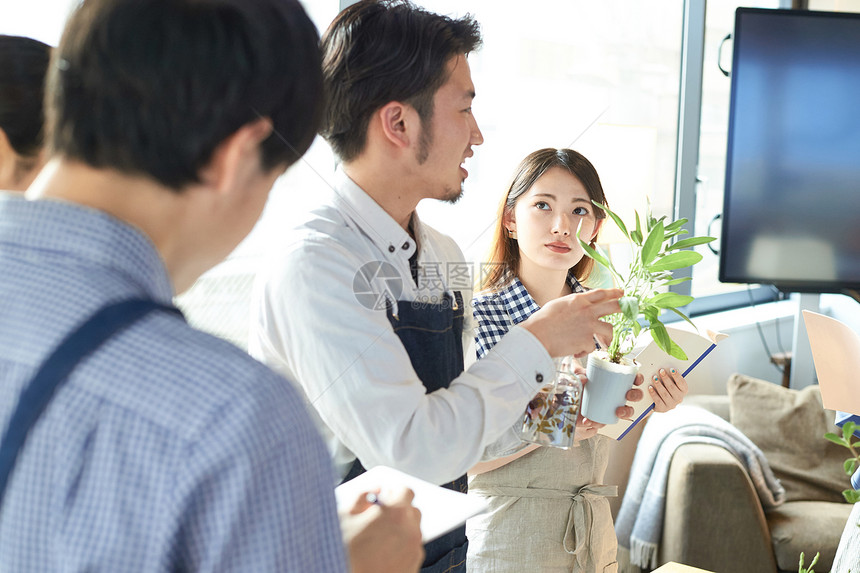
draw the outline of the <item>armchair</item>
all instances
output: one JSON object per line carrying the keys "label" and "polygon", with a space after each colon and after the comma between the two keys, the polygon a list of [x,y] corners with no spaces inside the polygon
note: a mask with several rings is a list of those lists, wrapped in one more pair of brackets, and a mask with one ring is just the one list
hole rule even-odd
{"label": "armchair", "polygon": [[[709,444],[685,444],[677,449],[670,466],[665,503],[665,519],[658,555],[659,563],[674,561],[712,571],[742,573],[765,573],[797,570],[800,551],[806,552],[806,564],[817,551],[821,553],[816,571],[828,571],[831,567],[841,534],[852,508],[850,504],[831,501],[789,501],[765,514],[749,477],[740,462],[725,449]],[[684,402],[705,408],[729,421],[730,400],[728,396],[706,396],[688,396]],[[821,450],[826,446],[821,437]]]}

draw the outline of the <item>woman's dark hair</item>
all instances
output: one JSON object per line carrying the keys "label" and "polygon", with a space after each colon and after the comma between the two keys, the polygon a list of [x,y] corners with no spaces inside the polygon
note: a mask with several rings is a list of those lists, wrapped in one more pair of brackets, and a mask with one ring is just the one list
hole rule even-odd
{"label": "woman's dark hair", "polygon": [[125,173],[145,175],[176,191],[198,180],[199,170],[209,162],[216,147],[239,128],[259,118],[270,118],[274,132],[261,144],[262,168],[293,164],[310,146],[322,115],[322,80],[317,31],[297,0],[85,0],[70,18],[49,73],[47,114],[51,146],[56,153],[98,168],[112,168]]}
{"label": "woman's dark hair", "polygon": [[43,108],[45,78],[51,54],[50,46],[34,39],[16,36],[0,35],[0,125],[15,152],[25,158],[35,157],[42,148],[44,115]]}
{"label": "woman's dark hair", "polygon": [[469,16],[455,19],[429,12],[404,0],[363,0],[343,10],[331,24],[322,39],[323,70],[328,101],[321,135],[328,141],[341,161],[350,162],[364,150],[369,120],[373,113],[392,100],[410,104],[418,113],[423,125],[427,125],[433,114],[433,96],[448,78],[447,63],[452,57],[472,52],[481,46],[480,26]]}
{"label": "woman's dark hair", "polygon": [[[505,216],[513,212],[518,199],[527,192],[542,175],[552,168],[560,168],[566,170],[583,184],[591,200],[608,206],[600,180],[595,168],[582,154],[569,149],[545,148],[532,153],[522,160],[516,169],[513,179],[499,206],[497,220],[486,264],[487,271],[481,278],[479,290],[495,291],[505,287],[510,280],[519,272],[520,255],[517,240],[510,237],[504,224]],[[577,280],[584,280],[591,272],[594,261],[585,255],[570,271]],[[605,211],[594,208],[596,219],[604,219],[606,215]],[[591,243],[592,248],[596,245],[593,239]]]}

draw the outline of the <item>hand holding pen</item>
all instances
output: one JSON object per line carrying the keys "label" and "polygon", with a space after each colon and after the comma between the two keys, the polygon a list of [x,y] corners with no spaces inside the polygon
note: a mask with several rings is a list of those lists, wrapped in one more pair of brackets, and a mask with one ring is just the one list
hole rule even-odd
{"label": "hand holding pen", "polygon": [[358,496],[352,508],[340,515],[342,532],[349,555],[352,573],[391,573],[418,572],[424,557],[420,527],[420,511],[411,504],[415,494],[410,489],[402,488],[398,490],[387,491],[383,497],[379,491],[365,492]]}

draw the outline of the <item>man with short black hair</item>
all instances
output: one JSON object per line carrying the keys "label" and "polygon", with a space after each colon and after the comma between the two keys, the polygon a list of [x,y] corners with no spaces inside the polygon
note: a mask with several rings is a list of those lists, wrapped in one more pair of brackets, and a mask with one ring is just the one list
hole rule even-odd
{"label": "man with short black hair", "polygon": [[[455,490],[466,491],[465,472],[480,460],[516,451],[520,443],[510,430],[532,397],[555,374],[551,356],[582,355],[594,348],[594,337],[611,338],[611,326],[598,318],[619,310],[620,290],[602,290],[559,298],[510,331],[487,356],[464,372],[464,338],[471,338],[470,281],[461,251],[453,241],[419,220],[414,210],[421,199],[458,200],[468,173],[462,165],[484,139],[470,108],[475,94],[467,56],[481,44],[478,24],[470,17],[455,19],[429,12],[402,0],[363,0],[340,13],[323,36],[323,66],[328,99],[322,132],[341,161],[331,196],[315,209],[260,277],[256,288],[249,349],[255,356],[298,381],[316,412],[341,475],[346,480],[375,465],[387,465]],[[467,543],[463,527],[426,546],[425,572],[464,571]]]}
{"label": "man with short black hair", "polygon": [[[321,72],[317,32],[297,0],[85,0],[71,16],[49,72],[47,113],[53,158],[24,198],[0,197],[0,544],[0,571],[348,571],[333,495],[334,476],[328,454],[293,385],[232,345],[188,327],[170,300],[231,251],[254,226],[275,180],[309,148],[321,116]],[[418,515],[406,492],[388,508],[359,501],[344,517],[353,571],[415,571],[422,558]]]}

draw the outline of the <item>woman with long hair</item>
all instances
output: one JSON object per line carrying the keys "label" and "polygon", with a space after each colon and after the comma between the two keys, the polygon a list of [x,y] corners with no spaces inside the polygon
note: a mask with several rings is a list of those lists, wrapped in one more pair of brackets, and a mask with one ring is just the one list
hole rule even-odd
{"label": "woman with long hair", "polygon": [[[574,446],[567,450],[531,445],[512,455],[476,466],[470,473],[469,494],[485,496],[492,510],[468,521],[467,532],[470,542],[467,563],[469,572],[565,571],[583,573],[616,571],[616,539],[607,496],[614,496],[618,486],[602,484],[608,462],[610,438],[597,433],[602,425],[580,417],[577,423]],[[501,204],[485,275],[473,303],[477,330],[476,342],[479,359],[512,327],[555,298],[586,290],[582,283],[590,275],[594,262],[584,255],[577,236],[594,246],[606,214],[591,202],[608,205],[597,172],[587,158],[570,149],[541,149],[527,156],[519,165]],[[658,413],[673,409],[687,392],[687,383],[679,373],[661,371],[659,380],[649,380],[648,391]],[[642,391],[634,388],[626,396],[631,402],[642,398]],[[632,408],[623,405],[617,412],[620,417],[630,417]],[[586,382],[584,369],[577,364],[575,370]]]}

